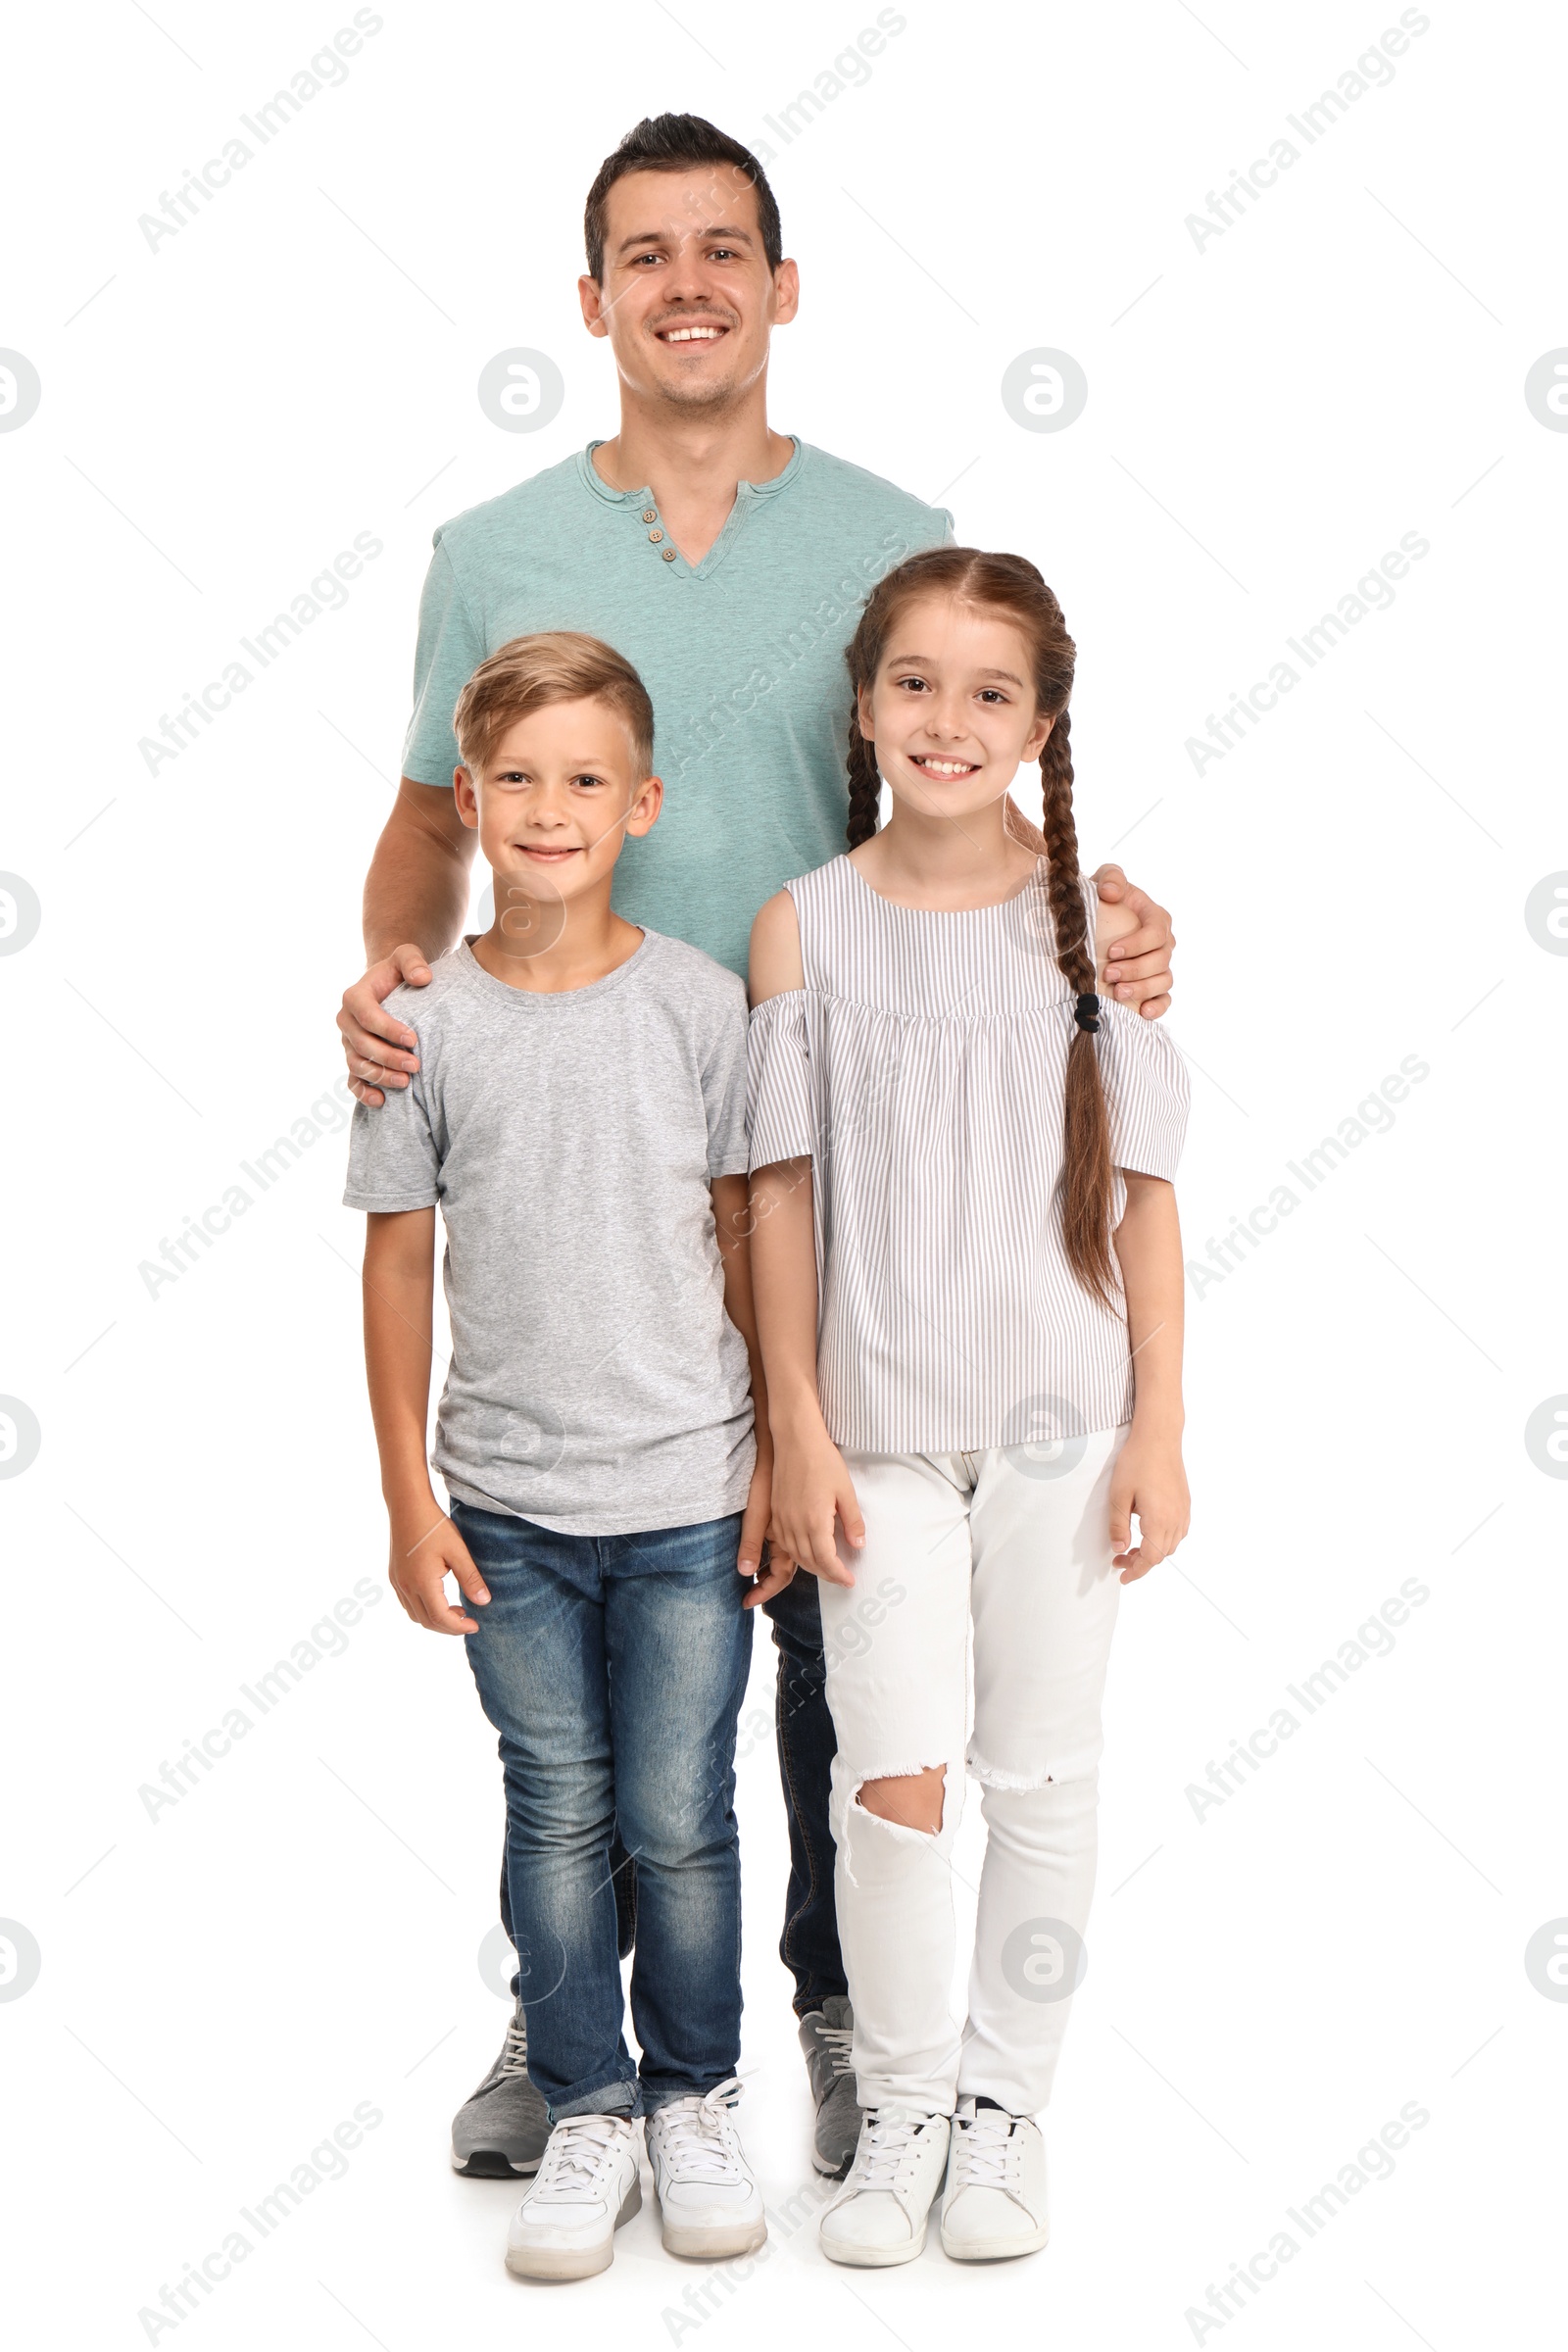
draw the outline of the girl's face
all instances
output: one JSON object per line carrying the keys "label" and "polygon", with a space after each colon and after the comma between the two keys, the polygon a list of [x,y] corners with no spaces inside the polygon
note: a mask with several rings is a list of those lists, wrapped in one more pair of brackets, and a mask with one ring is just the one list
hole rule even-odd
{"label": "girl's face", "polygon": [[1001,801],[1021,763],[1037,760],[1051,729],[1051,717],[1037,714],[1029,657],[1020,629],[1003,614],[935,593],[905,605],[889,634],[886,655],[873,681],[859,696],[859,728],[875,745],[879,769],[896,801],[924,816],[956,819]]}

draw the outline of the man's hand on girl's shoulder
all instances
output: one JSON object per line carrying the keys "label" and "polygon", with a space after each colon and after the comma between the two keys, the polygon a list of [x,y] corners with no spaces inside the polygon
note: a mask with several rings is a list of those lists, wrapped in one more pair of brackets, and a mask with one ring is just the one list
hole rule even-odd
{"label": "man's hand on girl's shoulder", "polygon": [[1113,939],[1113,959],[1105,962],[1098,975],[1105,993],[1151,1019],[1161,1017],[1170,1007],[1172,985],[1170,962],[1175,943],[1169,912],[1128,880],[1121,866],[1111,863],[1100,865],[1093,876],[1102,907],[1112,907],[1136,917],[1136,925]]}

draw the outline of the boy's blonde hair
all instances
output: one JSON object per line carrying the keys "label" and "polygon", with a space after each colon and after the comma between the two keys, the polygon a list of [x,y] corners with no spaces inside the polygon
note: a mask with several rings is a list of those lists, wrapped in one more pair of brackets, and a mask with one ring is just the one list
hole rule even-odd
{"label": "boy's blonde hair", "polygon": [[627,727],[639,782],[653,771],[654,713],[651,699],[637,671],[623,656],[598,638],[576,631],[544,631],[513,639],[481,663],[462,690],[454,716],[454,728],[464,765],[481,776],[499,742],[513,722],[548,705],[578,700],[600,700],[612,706]]}

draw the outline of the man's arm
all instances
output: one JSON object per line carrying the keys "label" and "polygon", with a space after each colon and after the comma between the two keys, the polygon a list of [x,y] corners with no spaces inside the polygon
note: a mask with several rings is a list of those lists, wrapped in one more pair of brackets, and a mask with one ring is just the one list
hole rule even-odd
{"label": "man's arm", "polygon": [[344,995],[337,1024],[343,1037],[352,1093],[370,1107],[381,1107],[384,1088],[403,1088],[418,1065],[414,1031],[382,1010],[383,1001],[400,982],[422,987],[430,978],[428,959],[446,953],[458,939],[468,897],[469,871],[477,836],[461,822],[451,788],[425,785],[404,776],[394,806],[376,845],[365,886],[363,923],[368,970]]}
{"label": "man's arm", "polygon": [[1129,883],[1120,865],[1105,863],[1092,873],[1102,907],[1113,906],[1136,917],[1136,925],[1115,941],[1115,956],[1097,974],[1107,995],[1137,1009],[1147,1019],[1160,1018],[1170,1007],[1172,984],[1170,961],[1175,943],[1170,914],[1138,887]]}
{"label": "man's arm", "polygon": [[[1160,1018],[1170,1007],[1172,982],[1169,960],[1175,944],[1169,913],[1137,886],[1129,884],[1120,866],[1106,862],[1092,874],[1102,907],[1114,906],[1137,921],[1123,921],[1115,935],[1116,962],[1106,965],[1102,958],[1098,978],[1104,993],[1137,1009],[1147,1018]],[[1037,856],[1046,854],[1044,836],[1009,795],[1004,807],[1004,824],[1010,836],[1032,849]]]}

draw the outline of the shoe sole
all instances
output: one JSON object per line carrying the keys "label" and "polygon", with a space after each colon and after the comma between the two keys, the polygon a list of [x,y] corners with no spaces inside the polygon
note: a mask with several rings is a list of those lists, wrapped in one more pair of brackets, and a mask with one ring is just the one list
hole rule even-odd
{"label": "shoe sole", "polygon": [[613,2260],[613,2232],[641,2209],[640,2183],[634,2180],[617,2214],[612,2232],[596,2245],[580,2248],[508,2248],[505,2266],[514,2277],[550,2280],[568,2280],[594,2276],[609,2268]]}
{"label": "shoe sole", "polygon": [[724,2227],[685,2228],[671,2224],[661,2205],[662,2247],[667,2252],[680,2258],[710,2261],[739,2258],[757,2251],[767,2241],[766,2219]]}
{"label": "shoe sole", "polygon": [[941,2239],[943,2250],[950,2258],[958,2261],[1000,2261],[1032,2254],[1044,2249],[1049,2241],[1049,2228],[1025,2237],[997,2238],[966,2243],[951,2242],[944,2230]]}
{"label": "shoe sole", "polygon": [[811,2160],[813,2170],[822,2177],[834,2180],[842,2180],[846,2178],[853,2160],[854,2151],[852,2147],[835,2163],[824,2158],[819,2151],[813,2149]]}
{"label": "shoe sole", "polygon": [[451,2151],[451,2167],[461,2177],[480,2179],[510,2179],[530,2177],[538,2171],[543,2150],[529,2158],[519,2160],[509,2157],[504,2150],[496,2148],[476,2148],[462,2158],[454,2145]]}
{"label": "shoe sole", "polygon": [[852,2246],[834,2242],[819,2233],[819,2243],[826,2258],[845,2267],[875,2268],[896,2267],[919,2258],[925,2247],[926,2230],[923,2224],[919,2236],[904,2247]]}

